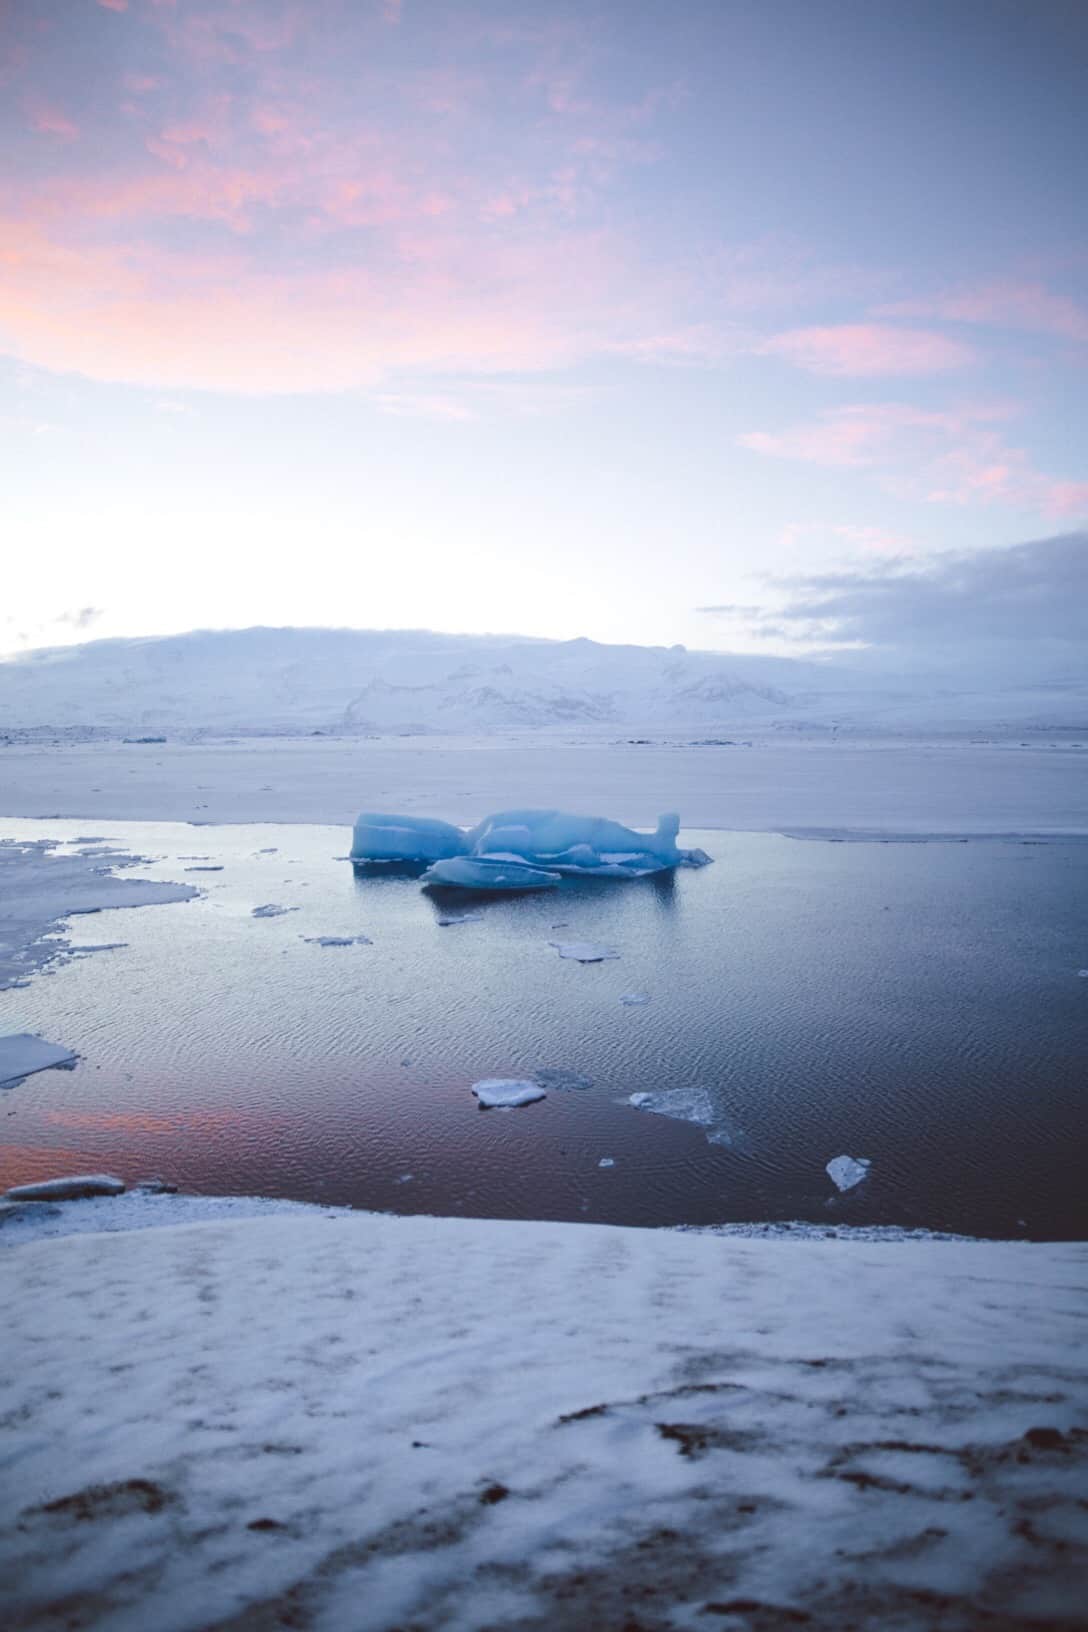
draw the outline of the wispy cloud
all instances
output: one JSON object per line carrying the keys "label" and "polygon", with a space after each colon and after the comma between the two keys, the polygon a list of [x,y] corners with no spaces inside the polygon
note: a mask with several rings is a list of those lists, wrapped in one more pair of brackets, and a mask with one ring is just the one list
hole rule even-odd
{"label": "wispy cloud", "polygon": [[887,305],[880,309],[885,316],[938,319],[946,322],[1025,331],[1088,344],[1088,308],[1069,296],[1054,292],[1037,282],[998,282],[975,287],[967,287]]}
{"label": "wispy cloud", "polygon": [[1036,468],[1026,450],[1009,442],[999,426],[1017,413],[1013,404],[967,404],[947,410],[930,410],[903,403],[848,404],[825,412],[814,420],[773,432],[747,432],[738,437],[739,444],[759,454],[841,469],[872,469],[889,489],[907,497],[957,505],[1002,503],[1055,518],[1088,515],[1088,482],[1053,476]]}
{"label": "wispy cloud", "polygon": [[946,373],[968,367],[977,360],[973,351],[967,346],[936,331],[869,323],[793,329],[770,337],[757,349],[813,373],[839,377],[918,376]]}

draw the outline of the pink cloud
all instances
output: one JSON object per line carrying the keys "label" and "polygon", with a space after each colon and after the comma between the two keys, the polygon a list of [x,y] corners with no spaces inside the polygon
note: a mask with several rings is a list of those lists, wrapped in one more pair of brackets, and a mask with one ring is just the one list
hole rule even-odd
{"label": "pink cloud", "polygon": [[1088,496],[1088,483],[1059,479],[1035,468],[1025,450],[1010,444],[997,426],[1013,412],[1009,403],[968,404],[951,410],[924,410],[900,403],[850,405],[827,412],[815,420],[774,433],[752,432],[738,437],[740,445],[763,455],[838,468],[871,468],[884,486],[900,497],[961,506],[998,503],[1048,516],[1081,514]]}
{"label": "pink cloud", "polygon": [[78,127],[65,115],[54,107],[37,103],[28,107],[28,120],[31,128],[37,132],[56,135],[68,140],[72,140],[79,135]]}
{"label": "pink cloud", "polygon": [[901,302],[882,308],[886,315],[933,318],[953,322],[1023,330],[1088,343],[1088,310],[1071,298],[1049,291],[1042,284],[1008,282],[961,290],[923,299]]}
{"label": "pink cloud", "polygon": [[976,359],[969,347],[933,331],[869,323],[795,329],[769,338],[758,349],[763,353],[780,357],[796,366],[820,374],[847,377],[886,376],[919,376],[946,372],[968,366]]}

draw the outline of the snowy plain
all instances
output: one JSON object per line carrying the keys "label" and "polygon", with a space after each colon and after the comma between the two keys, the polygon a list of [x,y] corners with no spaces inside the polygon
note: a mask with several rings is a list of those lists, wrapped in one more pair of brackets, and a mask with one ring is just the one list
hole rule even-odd
{"label": "snowy plain", "polygon": [[244,737],[159,743],[16,741],[0,744],[0,815],[9,816],[227,823],[299,822],[349,826],[363,807],[436,817],[467,827],[503,805],[552,803],[650,829],[661,811],[679,809],[685,828],[796,832],[814,836],[1068,834],[1088,833],[1088,734],[1007,734],[987,740],[883,737],[867,741],[774,737],[728,746],[660,733],[645,742],[585,731],[533,735],[358,737]]}
{"label": "snowy plain", "polygon": [[1082,1343],[1088,1247],[964,1242],[753,1241],[597,1227],[312,1213],[30,1242],[0,1257],[5,1460],[0,1557],[6,1625],[15,1632],[91,1627],[123,1632],[292,1627],[393,1632],[699,1628],[989,1628],[1080,1627],[1088,1519],[1083,1500],[1088,1401]]}

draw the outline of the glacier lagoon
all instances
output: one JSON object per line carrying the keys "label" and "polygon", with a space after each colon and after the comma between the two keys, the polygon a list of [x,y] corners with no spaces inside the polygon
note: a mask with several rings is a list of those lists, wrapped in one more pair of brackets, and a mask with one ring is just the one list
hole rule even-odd
{"label": "glacier lagoon", "polygon": [[[444,900],[393,869],[356,872],[346,861],[350,829],[293,825],[210,827],[106,821],[95,835],[155,862],[134,872],[165,883],[202,857],[199,900],[151,906],[69,929],[73,943],[124,940],[0,994],[0,1031],[38,1033],[81,1054],[75,1071],[46,1070],[1,1094],[0,1185],[103,1167],[133,1181],[155,1172],[195,1192],[268,1194],[397,1211],[660,1224],[802,1219],[1050,1238],[1085,1233],[1080,1162],[1088,1115],[1082,1089],[1088,1030],[1082,921],[1088,844],[1007,839],[913,843],[838,843],[720,832],[685,832],[717,865],[623,882],[580,877],[537,896]],[[471,1084],[494,1078],[540,1081],[547,1097],[517,1110],[479,1109]],[[75,838],[77,821],[4,820],[2,838]],[[824,1167],[843,1153],[872,1163],[866,1181],[840,1195]],[[590,964],[557,956],[556,944],[604,944],[620,955]],[[269,902],[289,911],[254,917]]]}

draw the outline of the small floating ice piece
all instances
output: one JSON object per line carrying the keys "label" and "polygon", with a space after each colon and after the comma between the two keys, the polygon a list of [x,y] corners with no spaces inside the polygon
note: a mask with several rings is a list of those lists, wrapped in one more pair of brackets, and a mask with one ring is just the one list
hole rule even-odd
{"label": "small floating ice piece", "polygon": [[647,994],[639,993],[630,992],[621,994],[619,1001],[623,1006],[644,1006],[650,1002],[650,998]]}
{"label": "small floating ice piece", "polygon": [[436,921],[440,927],[447,927],[480,920],[483,914],[473,912],[461,914],[454,914],[442,915]]}
{"label": "small floating ice piece", "polygon": [[645,1109],[651,1108],[654,1104],[654,1096],[647,1092],[635,1092],[628,1096],[628,1103],[636,1108]]}
{"label": "small floating ice piece", "polygon": [[63,1046],[52,1044],[33,1034],[18,1033],[0,1036],[0,1086],[20,1081],[24,1077],[44,1069],[74,1066],[78,1058],[76,1054]]}
{"label": "small floating ice piece", "polygon": [[593,963],[619,958],[620,954],[616,949],[602,944],[584,941],[567,942],[549,941],[549,945],[558,951],[560,958],[573,960],[583,963]]}
{"label": "small floating ice piece", "polygon": [[296,907],[290,907],[275,903],[267,903],[252,909],[251,915],[255,918],[274,918],[300,909]]}
{"label": "small floating ice piece", "polygon": [[475,856],[457,856],[434,862],[423,875],[423,883],[484,891],[520,891],[556,887],[561,881],[560,874],[533,866],[517,857],[502,855]]}
{"label": "small floating ice piece", "polygon": [[608,1169],[615,1167],[615,1160],[610,1157],[602,1157],[598,1162],[597,1166],[601,1169]]}
{"label": "small floating ice piece", "polygon": [[871,1166],[871,1160],[867,1158],[856,1158],[843,1154],[834,1158],[826,1164],[826,1171],[840,1192],[845,1192],[857,1186],[867,1177]]}
{"label": "small floating ice piece", "polygon": [[1078,978],[1084,978],[1088,979],[1088,968],[1082,968],[1077,971]]}
{"label": "small floating ice piece", "polygon": [[330,935],[308,936],[301,937],[305,942],[323,947],[343,947],[356,944],[363,945],[372,945],[373,943],[369,937],[360,934],[353,936],[334,936]]}
{"label": "small floating ice piece", "polygon": [[100,1174],[84,1174],[57,1178],[12,1188],[4,1193],[4,1199],[11,1202],[28,1201],[56,1201],[98,1196],[113,1196],[122,1194],[125,1189],[124,1181],[112,1175]]}
{"label": "small floating ice piece", "polygon": [[481,1108],[500,1108],[507,1109],[525,1106],[546,1097],[546,1091],[536,1082],[516,1079],[485,1079],[473,1085],[471,1090],[478,1100]]}
{"label": "small floating ice piece", "polygon": [[225,870],[222,864],[212,864],[210,865],[199,865],[189,866],[184,869],[187,872],[212,872]]}

